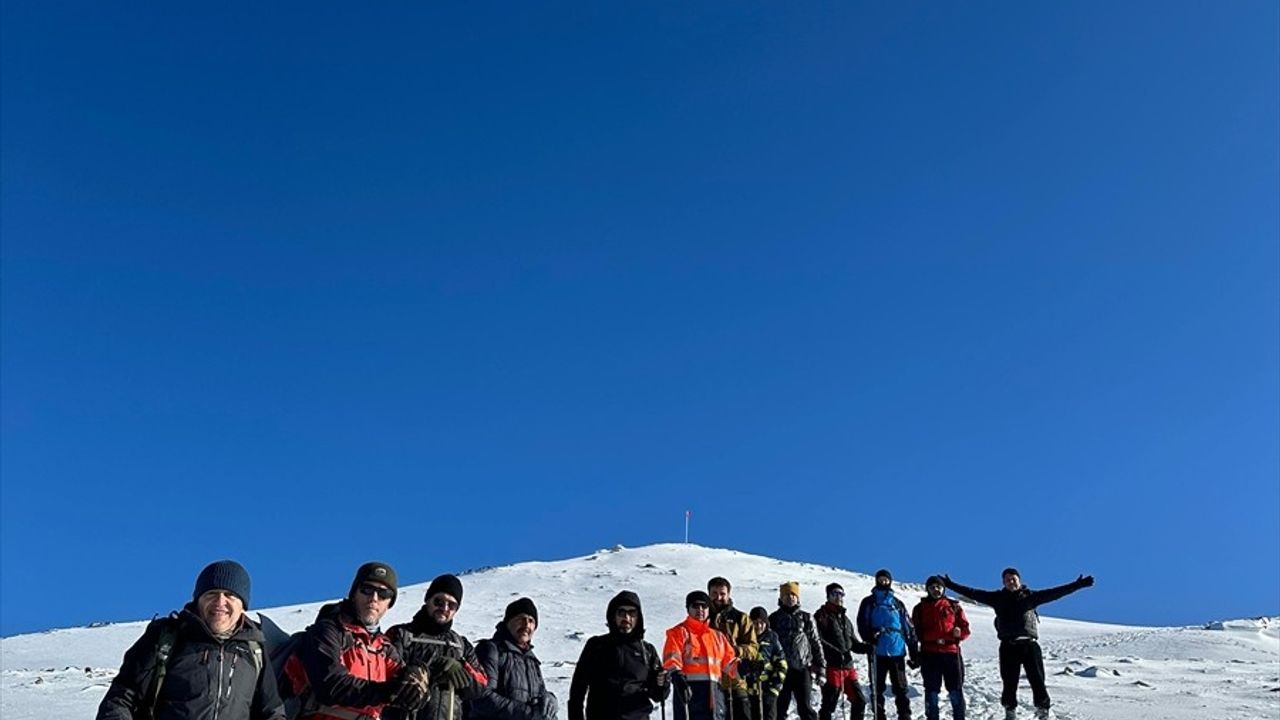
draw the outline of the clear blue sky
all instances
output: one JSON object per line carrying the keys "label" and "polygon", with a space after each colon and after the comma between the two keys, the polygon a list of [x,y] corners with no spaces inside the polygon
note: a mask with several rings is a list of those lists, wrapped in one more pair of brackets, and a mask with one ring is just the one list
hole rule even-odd
{"label": "clear blue sky", "polygon": [[678,539],[689,507],[697,542],[917,579],[944,570],[965,583],[996,587],[1000,568],[1015,563],[1034,587],[1095,573],[1099,585],[1054,607],[1054,615],[1163,625],[1280,612],[1280,13],[1276,2],[911,4],[605,3],[272,3],[234,8],[4,1],[3,6],[3,279],[0,633],[153,615],[182,604],[201,565],[229,555],[250,567],[257,607],[340,595],[359,561],[387,559],[411,582],[450,570]]}

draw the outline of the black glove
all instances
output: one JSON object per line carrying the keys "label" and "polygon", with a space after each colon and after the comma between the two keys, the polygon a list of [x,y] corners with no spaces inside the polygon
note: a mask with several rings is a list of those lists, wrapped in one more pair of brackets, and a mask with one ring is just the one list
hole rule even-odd
{"label": "black glove", "polygon": [[433,683],[438,686],[445,686],[457,690],[467,687],[471,679],[463,663],[454,658],[443,656],[437,656],[432,662],[430,666]]}
{"label": "black glove", "polygon": [[419,665],[411,665],[406,667],[397,678],[393,687],[391,704],[409,711],[416,711],[426,706],[430,696],[429,687],[430,676],[427,669]]}
{"label": "black glove", "polygon": [[941,577],[945,586],[952,586],[953,582],[948,574],[942,574]]}
{"label": "black glove", "polygon": [[[851,647],[854,653],[861,655],[865,655],[871,653],[874,649],[872,645],[854,640]],[[853,654],[850,653],[848,663],[852,665]]]}
{"label": "black glove", "polygon": [[687,705],[692,699],[692,691],[681,672],[671,672],[670,678],[674,691],[674,697]]}
{"label": "black glove", "polygon": [[839,657],[840,663],[842,667],[847,667],[852,665],[853,656],[851,652],[840,652]]}
{"label": "black glove", "polygon": [[665,687],[669,681],[670,677],[668,672],[664,669],[660,669],[654,674],[653,679],[655,687],[661,689]]}
{"label": "black glove", "polygon": [[910,657],[906,662],[907,667],[914,670],[919,668],[920,664],[918,658],[914,657]]}
{"label": "black glove", "polygon": [[1094,579],[1093,576],[1080,575],[1077,580],[1076,584],[1083,588],[1093,587],[1094,583]]}

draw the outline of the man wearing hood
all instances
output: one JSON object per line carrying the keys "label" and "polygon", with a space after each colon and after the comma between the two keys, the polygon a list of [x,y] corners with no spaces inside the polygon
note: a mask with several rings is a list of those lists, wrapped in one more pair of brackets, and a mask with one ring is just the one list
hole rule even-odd
{"label": "man wearing hood", "polygon": [[918,647],[913,627],[904,604],[894,596],[891,575],[888,570],[882,569],[876,572],[874,589],[860,604],[857,620],[858,630],[864,641],[874,647],[876,670],[875,677],[868,680],[874,684],[876,720],[885,720],[885,710],[883,700],[887,676],[891,681],[899,720],[907,720],[911,717],[906,670],[906,656],[910,656],[912,666],[917,667]]}
{"label": "man wearing hood", "polygon": [[379,718],[384,706],[397,705],[412,711],[418,709],[429,699],[428,674],[424,667],[414,665],[406,666],[379,626],[381,619],[395,602],[397,594],[397,574],[388,564],[369,561],[358,568],[346,598],[322,607],[314,623],[306,629],[284,667],[294,694],[303,698],[300,718],[310,720],[350,720],[357,717]]}
{"label": "man wearing hood", "polygon": [[1008,567],[1002,573],[1002,589],[994,591],[979,590],[954,582],[945,573],[941,578],[946,588],[975,601],[992,607],[995,612],[995,623],[999,641],[999,664],[1003,687],[1001,701],[1008,718],[1014,718],[1016,711],[1018,682],[1024,667],[1033,693],[1033,702],[1040,717],[1048,717],[1051,702],[1045,683],[1045,674],[1041,649],[1038,643],[1038,606],[1061,598],[1078,590],[1094,586],[1093,576],[1080,575],[1074,582],[1034,592],[1022,584],[1020,574],[1016,568]]}
{"label": "man wearing hood", "polygon": [[687,619],[666,631],[663,653],[663,667],[670,672],[676,720],[724,720],[726,713],[725,695],[721,690],[721,683],[736,678],[736,655],[732,644],[726,636],[709,625],[711,599],[707,593],[699,590],[689,593],[686,598]]}
{"label": "man wearing hood", "polygon": [[845,591],[839,583],[831,583],[826,588],[827,602],[813,614],[822,646],[827,668],[821,695],[820,720],[832,720],[835,708],[842,693],[848,698],[851,708],[851,717],[860,720],[864,717],[866,702],[858,682],[858,675],[854,663],[854,658],[871,652],[872,648],[865,643],[859,641],[844,606]]}
{"label": "man wearing hood", "polygon": [[509,604],[491,639],[481,641],[477,646],[476,653],[481,664],[481,671],[487,679],[486,688],[472,702],[469,720],[541,720],[557,717],[557,702],[555,696],[546,689],[539,660],[533,652],[532,638],[538,626],[538,612],[533,600],[522,597]]}
{"label": "man wearing hood", "polygon": [[387,633],[405,663],[426,667],[429,673],[432,692],[427,705],[416,713],[389,707],[383,716],[387,720],[462,720],[465,701],[473,700],[485,686],[487,680],[480,668],[481,664],[471,643],[451,628],[464,594],[461,580],[450,573],[435,577],[427,590],[424,603],[414,616],[411,622],[394,626]]}
{"label": "man wearing hood", "polygon": [[569,720],[646,720],[652,711],[654,702],[662,703],[670,692],[667,674],[662,668],[655,648],[644,640],[644,620],[639,597],[632,591],[622,591],[608,603],[606,614],[607,634],[593,636],[587,640],[574,671],[568,702]]}
{"label": "man wearing hood", "polygon": [[248,572],[236,561],[226,560],[207,565],[197,577],[191,601],[179,612],[151,622],[140,639],[125,653],[122,665],[100,705],[96,720],[130,720],[146,718],[169,720],[213,716],[228,720],[284,720],[285,714],[273,672],[263,654],[263,635],[259,626],[245,615],[251,594]]}

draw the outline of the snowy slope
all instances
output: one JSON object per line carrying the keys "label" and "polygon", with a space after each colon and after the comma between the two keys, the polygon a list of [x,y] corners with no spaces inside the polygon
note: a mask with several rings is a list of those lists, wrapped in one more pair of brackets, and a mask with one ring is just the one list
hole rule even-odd
{"label": "snowy slope", "polygon": [[[534,642],[551,689],[565,702],[573,665],[587,636],[604,632],[604,604],[620,589],[636,590],[644,603],[648,639],[660,648],[663,630],[683,618],[683,596],[717,574],[733,580],[735,605],[745,610],[756,604],[774,609],[778,584],[793,579],[802,582],[802,606],[813,611],[821,602],[822,587],[834,580],[844,585],[853,605],[872,588],[871,576],[844,570],[692,545],[667,544],[631,549],[602,550],[590,556],[552,562],[529,562],[465,574],[465,599],[455,627],[474,641],[490,636],[507,602],[523,594],[536,599],[542,621]],[[1050,690],[1059,714],[1073,718],[1214,718],[1235,720],[1280,718],[1280,620],[1234,621],[1205,628],[1144,628],[1044,618],[1041,626]],[[66,629],[0,639],[0,715],[6,720],[92,717],[125,649],[142,633],[144,621],[89,628]],[[975,635],[965,645],[971,718],[1000,717],[996,643],[989,609],[966,604]],[[322,602],[263,610],[288,632],[310,624]],[[426,582],[402,588],[400,600],[384,621],[384,627],[408,620],[421,602]],[[911,608],[922,593],[921,586],[898,583],[898,593]],[[913,712],[924,717],[918,674],[912,674]],[[345,572],[334,575],[333,586],[341,593],[350,580]],[[1020,698],[1029,717],[1029,691],[1024,682]]]}

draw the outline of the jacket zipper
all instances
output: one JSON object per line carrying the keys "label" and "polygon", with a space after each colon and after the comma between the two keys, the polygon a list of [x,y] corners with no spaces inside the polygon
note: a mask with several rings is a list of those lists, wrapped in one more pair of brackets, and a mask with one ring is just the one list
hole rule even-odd
{"label": "jacket zipper", "polygon": [[213,715],[213,720],[217,720],[222,702],[223,679],[223,675],[222,671],[224,662],[224,646],[220,645],[218,655],[218,675],[217,692],[215,696],[214,710]]}

